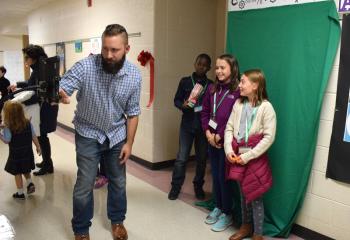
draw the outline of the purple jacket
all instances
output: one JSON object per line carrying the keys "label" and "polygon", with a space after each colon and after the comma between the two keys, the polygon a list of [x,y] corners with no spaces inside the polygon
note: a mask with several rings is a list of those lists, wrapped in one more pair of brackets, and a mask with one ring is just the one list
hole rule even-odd
{"label": "purple jacket", "polygon": [[[250,161],[245,165],[235,164],[230,163],[226,158],[226,166],[225,170],[226,174],[226,179],[231,179],[240,182],[242,192],[246,199],[246,204],[256,199],[261,196],[271,188],[272,184],[272,173],[269,164],[268,159],[267,152],[266,152],[257,158]],[[248,144],[249,147],[253,147],[257,145],[263,137],[263,135],[253,135],[249,137]],[[244,141],[238,144],[234,137],[232,144],[233,149],[237,154],[238,150],[238,147],[245,145]]]}
{"label": "purple jacket", "polygon": [[[224,137],[224,131],[226,127],[227,122],[232,111],[232,108],[235,102],[240,96],[239,90],[236,90],[233,92],[228,93],[216,112],[216,118],[215,120],[218,125],[216,130],[212,129],[208,124],[213,112],[214,96],[211,92],[214,86],[212,83],[208,87],[203,99],[202,105],[203,107],[201,114],[201,118],[202,126],[204,132],[209,129],[213,133],[219,134],[221,139],[219,143],[223,143]],[[219,85],[219,89],[220,89],[217,93],[216,99],[217,105],[222,98],[227,90],[229,90],[229,85],[227,84],[225,85]]]}

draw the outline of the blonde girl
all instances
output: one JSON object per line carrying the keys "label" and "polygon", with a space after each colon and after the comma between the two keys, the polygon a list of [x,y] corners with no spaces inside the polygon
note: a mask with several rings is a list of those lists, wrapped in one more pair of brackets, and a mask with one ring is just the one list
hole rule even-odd
{"label": "blonde girl", "polygon": [[253,234],[253,240],[259,240],[263,239],[264,205],[263,206],[262,195],[272,186],[272,175],[269,166],[266,152],[272,144],[275,138],[276,126],[276,115],[273,107],[268,100],[265,77],[261,70],[257,69],[253,69],[245,72],[242,76],[239,85],[241,97],[234,105],[225,129],[224,146],[226,156],[229,162],[226,167],[226,178],[238,180],[241,192],[242,216],[242,225],[237,233],[231,236],[229,240],[240,240]]}

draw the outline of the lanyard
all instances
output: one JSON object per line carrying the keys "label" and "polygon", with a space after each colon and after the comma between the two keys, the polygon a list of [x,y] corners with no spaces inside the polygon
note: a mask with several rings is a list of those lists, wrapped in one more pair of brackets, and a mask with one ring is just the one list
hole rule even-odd
{"label": "lanyard", "polygon": [[194,87],[195,86],[195,82],[192,75],[191,74],[191,78],[193,86]]}
{"label": "lanyard", "polygon": [[[245,142],[246,144],[248,143],[248,139],[250,128],[251,130],[252,123],[254,119],[258,108],[256,106],[253,110],[252,114],[249,120],[249,123],[248,120],[248,116],[246,116],[246,120],[245,133]],[[246,107],[246,102],[245,105]]]}
{"label": "lanyard", "polygon": [[224,94],[223,96],[217,105],[216,104],[216,93],[215,91],[214,96],[213,111],[213,119],[215,119],[216,113],[217,110],[223,101],[226,96],[229,92],[229,90],[227,90]]}

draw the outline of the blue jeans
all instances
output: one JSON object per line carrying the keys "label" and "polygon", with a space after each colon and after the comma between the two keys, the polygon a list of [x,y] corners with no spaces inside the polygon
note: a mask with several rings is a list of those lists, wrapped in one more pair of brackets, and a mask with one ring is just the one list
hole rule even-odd
{"label": "blue jeans", "polygon": [[194,186],[200,188],[203,186],[204,182],[207,154],[207,140],[205,135],[201,127],[196,129],[189,127],[182,123],[180,127],[179,144],[179,150],[174,165],[172,177],[172,187],[176,188],[180,190],[184,182],[185,178],[186,168],[186,164],[188,160],[193,143],[194,142],[195,151],[196,159],[196,173],[194,177],[193,182]]}
{"label": "blue jeans", "polygon": [[73,198],[73,210],[72,227],[75,234],[87,234],[91,225],[91,220],[93,217],[94,208],[93,189],[98,166],[98,165],[102,156],[103,157],[106,165],[106,172],[108,180],[107,213],[112,224],[117,223],[121,223],[124,221],[127,207],[126,190],[126,171],[125,164],[120,165],[119,155],[124,142],[121,142],[109,149],[109,142],[108,138],[102,145],[97,140],[84,137],[77,133],[75,134],[76,152],[76,160],[78,168],[76,183],[74,187]]}
{"label": "blue jeans", "polygon": [[225,162],[226,156],[223,148],[218,149],[209,145],[209,156],[211,163],[211,167],[213,182],[213,188],[215,196],[216,207],[222,210],[226,214],[230,214],[233,206],[233,190],[232,186],[230,182],[225,180]]}

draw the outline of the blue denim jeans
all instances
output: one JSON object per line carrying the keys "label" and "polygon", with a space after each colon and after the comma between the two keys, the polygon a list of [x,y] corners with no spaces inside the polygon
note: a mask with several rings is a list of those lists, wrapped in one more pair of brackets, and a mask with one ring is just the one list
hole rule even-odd
{"label": "blue denim jeans", "polygon": [[181,189],[185,179],[186,168],[186,164],[188,160],[192,147],[194,141],[196,163],[196,172],[193,181],[194,187],[202,187],[204,183],[205,171],[206,167],[207,151],[207,140],[205,135],[201,127],[197,128],[193,128],[188,126],[182,122],[180,127],[179,142],[179,150],[174,165],[172,177],[172,187],[179,189]]}
{"label": "blue denim jeans", "polygon": [[75,234],[87,234],[91,225],[91,220],[93,217],[94,208],[93,189],[95,179],[97,172],[98,165],[100,161],[101,157],[103,157],[106,165],[106,172],[108,180],[107,213],[111,223],[121,223],[124,221],[127,207],[126,190],[126,171],[125,164],[120,165],[119,160],[120,151],[125,141],[119,143],[111,148],[109,148],[109,140],[107,140],[101,145],[97,140],[84,137],[77,133],[75,134],[76,152],[76,160],[78,168],[77,179],[74,187],[73,198],[73,210],[72,227]]}
{"label": "blue denim jeans", "polygon": [[232,186],[230,182],[225,180],[225,162],[226,156],[223,148],[218,149],[209,145],[209,156],[211,163],[211,167],[213,182],[213,188],[215,197],[216,207],[222,210],[226,214],[231,214],[231,210],[233,205],[233,190]]}

